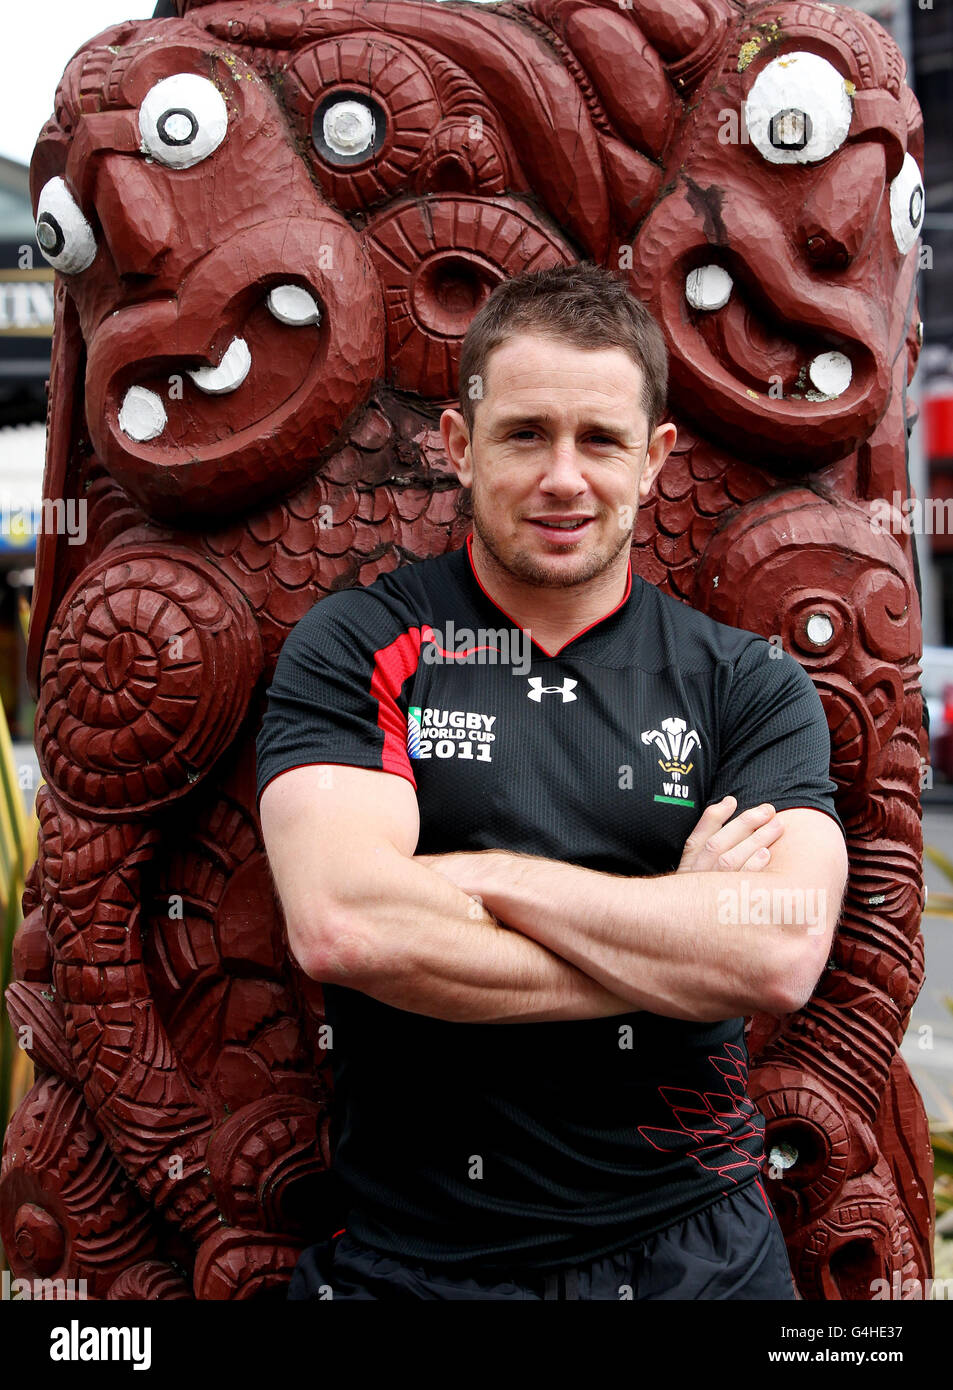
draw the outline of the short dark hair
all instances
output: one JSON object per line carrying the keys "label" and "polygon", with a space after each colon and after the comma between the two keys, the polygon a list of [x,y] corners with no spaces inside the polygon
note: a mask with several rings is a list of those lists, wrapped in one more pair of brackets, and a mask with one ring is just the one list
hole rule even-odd
{"label": "short dark hair", "polygon": [[641,404],[652,432],[667,411],[668,355],[662,331],[646,305],[633,296],[625,283],[608,270],[588,260],[572,265],[561,265],[537,271],[525,271],[498,284],[468,326],[462,347],[459,372],[459,407],[472,438],[475,407],[469,388],[475,377],[485,381],[489,355],[506,340],[522,331],[563,340],[582,348],[620,347],[641,368],[643,379]]}

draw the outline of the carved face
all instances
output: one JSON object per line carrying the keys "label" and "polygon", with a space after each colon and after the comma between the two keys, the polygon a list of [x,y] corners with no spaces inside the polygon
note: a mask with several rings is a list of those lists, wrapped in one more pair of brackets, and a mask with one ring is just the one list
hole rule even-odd
{"label": "carved face", "polygon": [[902,282],[912,289],[916,240],[923,217],[920,115],[902,84],[900,55],[883,33],[844,12],[818,6],[809,22],[789,5],[760,11],[702,101],[682,139],[675,189],[655,207],[640,233],[635,259],[637,288],[651,299],[666,330],[671,353],[673,393],[700,428],[730,443],[755,445],[771,460],[814,466],[842,456],[868,435],[888,405],[893,357],[904,333],[890,315]]}
{"label": "carved face", "polygon": [[[46,491],[71,498],[87,487],[98,519],[82,552],[65,556],[54,533],[41,535],[29,650],[43,769],[41,861],[27,891],[52,952],[30,975],[20,1017],[51,1022],[37,1032],[36,1061],[70,1080],[41,1079],[4,1161],[4,1243],[45,1275],[64,1261],[93,1270],[95,1297],[182,1296],[184,1281],[155,1254],[152,1214],[119,1171],[106,1173],[104,1134],[142,1196],[202,1249],[193,1286],[201,1299],[277,1290],[297,1256],[300,1213],[320,1207],[298,1187],[330,1162],[328,1118],[308,1096],[327,1049],[302,1043],[319,1007],[299,1021],[282,973],[283,934],[254,821],[254,706],[289,628],[324,594],[451,543],[449,475],[431,427],[456,396],[460,341],[493,286],[519,271],[590,259],[613,268],[632,250],[631,287],[652,302],[672,346],[672,410],[728,445],[728,457],[695,440],[678,457],[658,520],[657,569],[721,621],[780,637],[814,673],[831,722],[834,773],[848,795],[897,806],[898,837],[874,834],[868,882],[898,879],[880,917],[900,943],[880,976],[869,934],[854,932],[827,994],[886,1039],[885,1020],[911,1004],[916,960],[915,739],[894,736],[901,699],[908,733],[919,611],[907,557],[868,525],[849,466],[832,490],[767,489],[748,461],[803,470],[848,454],[880,421],[902,365],[921,205],[919,120],[896,51],[864,17],[821,5],[746,6],[738,0],[535,0],[516,6],[381,0],[177,2],[180,19],[109,29],[71,63],[32,165],[40,245],[60,274]],[[555,485],[522,463],[481,495],[511,554],[535,518],[532,546],[553,573],[575,546],[537,524],[558,509],[593,512],[592,551],[627,538],[615,514],[645,496],[629,459],[593,440],[581,483],[563,463]],[[829,1139],[812,1203],[829,1203],[830,1263],[850,1248],[844,1231],[900,1247],[899,1226],[844,1171],[874,1146],[809,1097],[808,1120]],[[835,1020],[806,1035],[805,1057],[833,1035],[851,1102],[883,1086],[888,1048],[848,1050]],[[899,437],[887,430],[866,456],[866,488],[904,477]],[[555,391],[564,442],[607,377]],[[549,401],[544,371],[502,359],[511,393]],[[99,1212],[60,1199],[93,1153]],[[896,1071],[880,1116],[922,1117]],[[805,1071],[801,1062],[770,1113],[789,1127]],[[632,371],[607,383],[617,403],[642,397]],[[170,1144],[188,1160],[180,1181],[158,1159]],[[928,1148],[925,1121],[902,1161]],[[848,1280],[817,1286],[817,1298],[839,1297]]]}
{"label": "carved face", "polygon": [[379,286],[355,232],[319,195],[291,141],[274,97],[260,76],[238,58],[185,42],[166,45],[132,39],[108,69],[100,47],[75,61],[63,84],[68,109],[71,90],[84,98],[63,113],[72,135],[41,141],[32,165],[40,245],[67,282],[87,348],[86,413],[93,447],[113,476],[149,509],[161,515],[222,505],[224,481],[228,505],[239,507],[297,482],[366,394],[381,365],[384,323]]}
{"label": "carved face", "polygon": [[[707,596],[710,615],[733,626],[773,635],[781,650],[793,653],[812,675],[824,703],[832,733],[831,774],[844,789],[867,786],[885,746],[904,716],[904,669],[913,666],[918,636],[916,595],[905,556],[894,539],[874,532],[864,508],[832,505],[808,490],[788,489],[743,510],[713,539],[698,570],[699,590]],[[893,757],[918,756],[912,743]]]}
{"label": "carved face", "polygon": [[[595,41],[584,6],[555,49],[542,47],[527,22],[485,8],[342,2],[332,11],[246,4],[195,5],[158,38],[135,24],[109,32],[73,61],[60,94],[57,118],[33,159],[40,241],[69,286],[87,351],[86,406],[90,438],[105,467],[151,513],[166,516],[239,510],[288,490],[343,440],[377,381],[438,406],[454,403],[461,337],[495,284],[518,271],[588,257],[609,264],[633,234],[631,287],[654,307],[670,341],[672,407],[702,432],[779,471],[805,469],[843,457],[869,435],[886,410],[915,273],[915,241],[923,213],[920,119],[895,46],[863,15],[785,4],[755,10],[747,27],[717,26],[685,38],[689,68],[666,67],[624,14],[611,17],[612,53]],[[615,99],[627,81],[651,82],[645,111],[631,112]],[[673,94],[684,70],[698,86],[681,107]],[[637,22],[660,22],[647,3]]]}

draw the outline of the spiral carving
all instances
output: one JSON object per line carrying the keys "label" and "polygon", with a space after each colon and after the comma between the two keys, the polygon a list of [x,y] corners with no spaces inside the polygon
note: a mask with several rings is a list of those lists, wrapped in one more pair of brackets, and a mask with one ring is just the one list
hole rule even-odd
{"label": "spiral carving", "polygon": [[[0,1236],[16,1277],[60,1281],[84,1279],[88,1297],[105,1298],[114,1279],[130,1264],[153,1255],[158,1244],[150,1210],[138,1197],[93,1121],[80,1092],[57,1077],[43,1076],[34,1086],[7,1129],[0,1172]],[[48,1297],[66,1296],[54,1284]]]}
{"label": "spiral carving", "polygon": [[499,282],[521,271],[571,263],[575,259],[567,243],[544,228],[531,214],[514,203],[460,195],[400,206],[371,220],[365,235],[367,248],[381,283],[387,312],[388,378],[397,389],[415,392],[447,405],[456,399],[460,349],[469,322]]}
{"label": "spiral carving", "polygon": [[419,58],[397,40],[357,34],[322,41],[300,52],[282,75],[281,92],[318,178],[333,202],[349,212],[372,207],[400,189],[414,172],[442,112],[431,78]]}
{"label": "spiral carving", "polygon": [[[28,667],[38,710],[40,856],[27,884],[8,1012],[30,1039],[40,1078],[14,1116],[0,1172],[0,1232],[16,1275],[87,1277],[97,1299],[225,1299],[281,1295],[303,1243],[345,1225],[346,1205],[329,1172],[331,1075],[320,988],[290,961],[255,808],[255,738],[269,680],[290,628],[325,596],[461,544],[470,525],[439,435],[439,406],[457,406],[459,353],[467,326],[493,288],[518,271],[590,259],[618,274],[653,310],[669,343],[669,407],[679,442],[637,514],[632,566],[644,580],[717,619],[774,640],[811,674],[829,720],[838,812],[848,833],[851,875],[829,962],[808,1005],[789,1018],[752,1020],[750,1096],[766,1113],[768,1144],[799,1153],[793,1165],[766,1175],[804,1297],[867,1297],[872,1276],[932,1272],[931,1154],[924,1106],[898,1051],[923,974],[920,764],[928,749],[917,669],[920,635],[912,544],[871,526],[871,504],[909,489],[905,466],[906,389],[919,353],[916,232],[883,215],[901,154],[922,165],[922,123],[895,45],[864,15],[808,1],[636,0],[624,12],[595,0],[543,0],[490,6],[371,0],[331,5],[179,0],[177,20],[121,24],[90,42],[71,61],[33,159],[34,194],[61,177],[89,224],[97,254],[82,272],[58,268],[45,493],[86,506],[87,539],[40,535]],[[852,93],[854,129],[840,148],[816,163],[775,163],[722,128],[724,115],[743,113],[754,82],[791,44],[830,64]],[[159,82],[227,114],[224,125],[193,111],[202,139],[189,166],[169,147],[138,148],[137,114]]]}
{"label": "spiral carving", "polygon": [[187,792],[205,776],[232,739],[244,716],[262,664],[261,641],[245,602],[213,566],[184,550],[166,558],[144,548],[132,548],[119,555],[107,554],[83,576],[63,601],[49,634],[37,718],[37,751],[43,774],[72,809],[98,814],[143,812]]}

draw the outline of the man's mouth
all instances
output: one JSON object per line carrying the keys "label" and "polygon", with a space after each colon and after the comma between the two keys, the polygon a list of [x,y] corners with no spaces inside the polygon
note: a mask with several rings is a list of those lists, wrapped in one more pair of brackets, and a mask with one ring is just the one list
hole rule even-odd
{"label": "man's mouth", "polygon": [[595,519],[591,515],[582,517],[560,517],[526,518],[527,522],[542,535],[558,542],[566,542],[577,539],[583,532],[587,531]]}

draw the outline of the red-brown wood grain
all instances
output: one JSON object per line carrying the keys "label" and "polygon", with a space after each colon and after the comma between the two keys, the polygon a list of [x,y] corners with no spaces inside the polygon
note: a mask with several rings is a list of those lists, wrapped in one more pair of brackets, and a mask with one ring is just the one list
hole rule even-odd
{"label": "red-brown wood grain", "polygon": [[[59,273],[45,495],[86,501],[87,542],[42,535],[29,646],[42,770],[40,857],[29,881],[7,1008],[14,1023],[31,1027],[38,1080],[9,1127],[0,1177],[0,1232],[16,1276],[85,1277],[95,1298],[249,1298],[282,1288],[307,1238],[341,1225],[328,1169],[329,1068],[320,1033],[321,998],[289,961],[255,811],[254,741],[274,663],[289,629],[325,594],[462,543],[467,530],[436,423],[456,395],[460,343],[469,321],[499,280],[523,270],[591,258],[621,273],[663,322],[671,357],[671,411],[680,439],[638,521],[632,557],[641,576],[722,621],[781,639],[814,679],[829,718],[839,811],[850,835],[851,878],[829,968],[805,1010],[751,1023],[751,1096],[767,1118],[767,1149],[789,1142],[799,1161],[770,1185],[802,1295],[816,1301],[869,1297],[871,1281],[932,1274],[932,1161],[923,1106],[898,1049],[923,976],[920,778],[927,747],[918,677],[921,630],[911,538],[873,529],[870,503],[907,492],[905,391],[918,355],[915,225],[896,228],[922,156],[922,124],[895,45],[866,15],[809,3],[534,0],[485,10],[404,0],[336,0],[335,6],[180,2],[180,19],[116,25],[70,62],[33,161],[34,202],[60,178],[96,241],[89,266]],[[846,137],[812,160],[766,158],[741,116],[757,82],[782,82],[792,53],[824,60],[851,119]],[[194,163],[171,166],[141,142],[149,95],[163,80],[202,79],[201,138],[218,144]],[[374,114],[373,146],[344,156],[325,140],[324,112],[350,100]],[[721,308],[698,307],[716,288],[731,283]]]}

